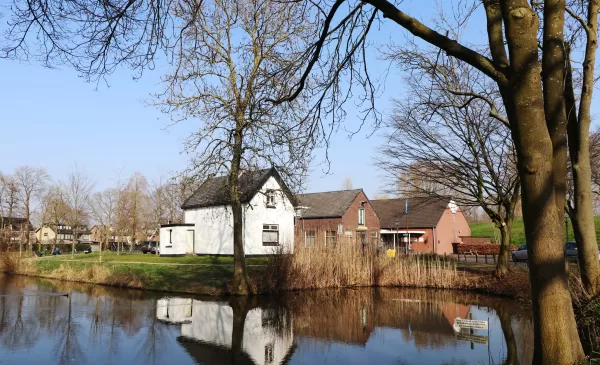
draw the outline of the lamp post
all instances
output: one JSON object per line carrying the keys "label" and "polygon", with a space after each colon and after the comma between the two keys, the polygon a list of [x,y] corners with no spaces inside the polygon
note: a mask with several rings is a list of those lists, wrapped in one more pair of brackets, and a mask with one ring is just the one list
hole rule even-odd
{"label": "lamp post", "polygon": [[394,235],[393,244],[394,242],[394,252],[396,249],[396,237],[398,233],[399,225],[399,220],[400,219],[396,218],[394,224],[395,222],[396,232]]}
{"label": "lamp post", "polygon": [[565,242],[567,242],[569,237],[568,234],[568,217],[566,214],[564,218],[565,224]]}

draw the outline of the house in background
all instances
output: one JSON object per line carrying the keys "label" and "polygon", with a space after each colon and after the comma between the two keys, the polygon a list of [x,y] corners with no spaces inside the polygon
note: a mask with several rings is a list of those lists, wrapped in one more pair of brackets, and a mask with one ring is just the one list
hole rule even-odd
{"label": "house in background", "polygon": [[[233,221],[227,175],[208,179],[181,205],[184,212],[184,223],[160,225],[160,255],[169,255],[199,254],[206,255],[233,255]],[[244,245],[245,255],[266,255],[282,252],[292,253],[294,241],[294,198],[275,168],[242,172],[240,176],[240,196],[242,204]]]}
{"label": "house in background", "polygon": [[73,226],[67,224],[59,223],[58,225],[44,224],[39,228],[35,232],[36,237],[41,244],[71,244],[75,238],[76,243],[87,244],[91,243],[91,232],[85,225]]}
{"label": "house in background", "polygon": [[333,246],[339,242],[362,243],[379,243],[380,220],[375,210],[362,189],[346,190],[304,194],[297,195],[298,204],[295,222],[295,235],[297,247]]}
{"label": "house in background", "polygon": [[34,243],[35,241],[34,229],[30,221],[25,218],[19,217],[14,217],[0,216],[0,234],[8,239],[11,243],[19,243],[24,236],[25,232],[29,227],[30,235],[30,242]]}
{"label": "house in background", "polygon": [[[402,250],[408,248],[414,252],[424,253],[449,254],[453,252],[452,242],[461,242],[463,236],[470,236],[471,232],[469,224],[459,207],[452,201],[430,198],[413,198],[405,199],[398,199],[372,200],[371,203],[379,216],[381,224],[381,241],[390,248],[396,247]],[[408,200],[408,214],[405,214],[406,202]]]}

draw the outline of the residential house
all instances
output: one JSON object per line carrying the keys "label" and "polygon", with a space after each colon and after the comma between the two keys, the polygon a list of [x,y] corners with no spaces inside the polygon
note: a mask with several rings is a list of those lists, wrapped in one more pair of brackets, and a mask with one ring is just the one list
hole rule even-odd
{"label": "residential house", "polygon": [[[382,242],[388,247],[420,253],[451,254],[453,251],[452,242],[461,242],[462,236],[470,236],[471,232],[469,224],[459,207],[452,201],[430,198],[414,198],[402,199],[371,200],[372,204],[380,218],[381,228],[380,233]],[[408,214],[404,213],[408,205]]]}
{"label": "residential house", "polygon": [[62,244],[71,244],[75,238],[76,243],[88,244],[91,243],[91,231],[84,225],[73,226],[63,223],[59,223],[58,225],[44,224],[35,231],[36,238],[43,244],[53,244],[57,243]]}
{"label": "residential house", "polygon": [[[270,365],[287,364],[294,350],[294,341],[292,321],[279,320],[278,315],[282,312],[269,308],[254,307],[245,310],[238,307],[234,309],[227,301],[205,301],[187,298],[172,297],[157,300],[156,318],[160,321],[172,325],[176,325],[181,334],[176,340],[198,364],[225,365],[233,364],[240,365]],[[238,353],[233,353],[236,349],[236,345]],[[235,337],[239,339],[236,344]]]}
{"label": "residential house", "polygon": [[[169,255],[199,254],[208,255],[233,255],[233,220],[227,176],[219,176],[207,180],[181,205],[184,212],[184,223],[160,225],[160,255]],[[246,255],[264,255],[282,252],[293,253],[294,235],[294,198],[275,168],[242,172],[240,176],[240,197],[243,207],[243,241]]]}
{"label": "residential house", "polygon": [[295,222],[295,235],[297,247],[332,246],[340,242],[363,243],[371,243],[375,244],[379,242],[380,220],[378,215],[362,189],[347,190],[302,194],[297,196],[298,204]]}
{"label": "residential house", "polygon": [[0,216],[0,234],[4,237],[8,238],[11,242],[16,243],[20,242],[21,238],[24,237],[24,233],[29,227],[30,235],[30,242],[35,242],[35,236],[33,233],[34,229],[30,221],[25,218],[19,217],[14,217]]}

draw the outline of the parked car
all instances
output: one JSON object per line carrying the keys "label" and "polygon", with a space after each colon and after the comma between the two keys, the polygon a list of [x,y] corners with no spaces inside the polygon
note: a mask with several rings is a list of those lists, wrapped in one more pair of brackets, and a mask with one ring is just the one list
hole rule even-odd
{"label": "parked car", "polygon": [[576,242],[567,242],[566,245],[566,258],[569,259],[573,259],[577,260],[578,256]]}
{"label": "parked car", "polygon": [[156,252],[156,242],[153,242],[149,243],[144,243],[142,246],[141,251],[143,254],[152,253],[150,254],[155,254]]}
{"label": "parked car", "polygon": [[[575,242],[570,241],[566,243],[565,250],[566,260],[578,260],[578,250]],[[516,250],[512,252],[512,256],[513,262],[525,261],[525,263],[528,259],[527,246],[523,245]],[[600,249],[598,249],[598,258],[600,261]]]}
{"label": "parked car", "polygon": [[527,245],[522,245],[516,250],[512,252],[512,261],[516,263],[520,261],[525,261],[525,263],[528,259],[527,249]]}

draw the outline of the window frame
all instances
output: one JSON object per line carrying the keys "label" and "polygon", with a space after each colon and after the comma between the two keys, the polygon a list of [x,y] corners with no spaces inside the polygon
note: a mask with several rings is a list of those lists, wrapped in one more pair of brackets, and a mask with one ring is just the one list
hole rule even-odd
{"label": "window frame", "polygon": [[276,202],[275,195],[275,191],[271,190],[267,190],[266,194],[265,192],[266,200],[266,207],[269,208],[276,208]]}
{"label": "window frame", "polygon": [[[316,246],[316,231],[312,230],[313,231],[305,231],[304,234],[304,247],[306,247],[311,248]],[[312,244],[310,245],[307,244],[307,240],[309,232],[310,233],[312,233]]]}
{"label": "window frame", "polygon": [[[325,247],[327,248],[331,247],[332,248],[336,246],[337,244],[337,232],[333,230],[326,230],[324,234],[325,236]],[[333,240],[332,244],[330,244],[329,245],[328,240]]]}
{"label": "window frame", "polygon": [[[263,223],[262,234],[262,243],[263,247],[275,247],[280,245],[279,238],[279,224]],[[276,232],[276,241],[271,241],[265,242],[265,237],[264,233],[267,232]]]}
{"label": "window frame", "polygon": [[358,208],[358,225],[361,226],[366,226],[366,216],[365,209],[361,207],[362,208]]}

